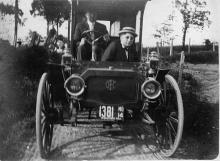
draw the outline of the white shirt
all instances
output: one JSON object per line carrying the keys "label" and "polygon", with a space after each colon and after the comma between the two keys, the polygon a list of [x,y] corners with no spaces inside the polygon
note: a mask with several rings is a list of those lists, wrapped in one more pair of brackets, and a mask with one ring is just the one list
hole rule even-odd
{"label": "white shirt", "polygon": [[[89,30],[94,31],[94,28],[95,22],[93,22],[87,21],[87,22],[89,26]],[[91,35],[91,39],[94,40],[95,39],[95,35],[94,32],[91,32],[90,35]]]}
{"label": "white shirt", "polygon": [[89,25],[89,29],[91,30],[95,30],[94,29],[95,22],[87,21],[88,25]]}

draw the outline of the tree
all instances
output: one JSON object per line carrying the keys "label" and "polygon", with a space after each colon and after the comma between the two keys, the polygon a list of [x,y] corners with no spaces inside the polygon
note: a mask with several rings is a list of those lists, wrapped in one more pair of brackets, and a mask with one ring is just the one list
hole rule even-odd
{"label": "tree", "polygon": [[14,15],[15,13],[16,3],[18,8],[17,10],[19,11],[17,11],[18,13],[18,23],[22,25],[23,25],[23,23],[21,17],[23,16],[23,12],[18,6],[18,0],[15,0],[15,6],[7,4],[1,3],[0,4],[0,11],[3,16],[7,14],[10,15]]}
{"label": "tree", "polygon": [[205,45],[205,49],[207,50],[211,50],[213,45],[213,44],[209,39],[205,39],[204,43]]}
{"label": "tree", "polygon": [[186,36],[188,29],[192,26],[203,29],[206,24],[209,25],[211,22],[209,20],[210,11],[207,10],[206,7],[207,4],[205,0],[175,0],[175,3],[177,8],[180,12],[183,18],[183,30],[182,45],[183,51],[185,48],[185,42]]}
{"label": "tree", "polygon": [[71,9],[71,5],[69,1],[67,0],[46,0],[34,0],[31,5],[32,5],[32,9],[30,12],[32,15],[37,16],[44,16],[44,17],[47,21],[47,33],[49,30],[49,25],[55,23],[57,26],[57,33],[58,31],[58,26],[61,26],[64,21],[69,19]]}
{"label": "tree", "polygon": [[154,38],[159,39],[161,43],[162,46],[164,46],[164,44],[169,44],[171,39],[172,40],[178,35],[174,35],[173,23],[174,19],[175,15],[174,17],[174,12],[172,12],[164,22],[160,24],[160,26],[156,28],[156,31],[154,35],[153,33]]}
{"label": "tree", "polygon": [[15,22],[14,37],[14,44],[16,47],[17,40],[17,36],[18,24],[24,25],[24,22],[22,22],[21,17],[23,16],[23,12],[20,8],[19,10],[18,4],[18,0],[15,0],[15,6],[6,4],[0,3],[0,11],[3,15],[7,14],[11,15],[15,15]]}
{"label": "tree", "polygon": [[156,33],[152,35],[155,37],[155,38],[160,40],[162,46],[164,46],[164,44],[169,44],[170,39],[172,39],[172,34],[174,30],[171,28],[171,24],[167,23],[162,23],[160,27],[156,29]]}

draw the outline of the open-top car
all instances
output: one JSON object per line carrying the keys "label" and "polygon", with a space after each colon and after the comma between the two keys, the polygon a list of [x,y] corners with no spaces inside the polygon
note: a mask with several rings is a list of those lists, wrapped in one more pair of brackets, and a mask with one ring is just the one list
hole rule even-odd
{"label": "open-top car", "polygon": [[[67,47],[60,63],[48,62],[48,70],[42,76],[39,83],[36,105],[36,135],[39,152],[41,157],[47,157],[50,152],[53,139],[53,131],[54,125],[65,125],[70,124],[75,128],[84,121],[78,118],[79,114],[82,109],[89,111],[88,118],[92,119],[90,115],[92,110],[96,112],[96,119],[106,124],[120,124],[122,128],[127,121],[132,121],[137,122],[141,127],[150,126],[153,128],[158,149],[156,150],[165,156],[170,156],[174,154],[177,149],[181,139],[183,127],[183,122],[184,116],[182,98],[178,85],[173,77],[168,74],[169,68],[161,65],[159,54],[154,52],[146,57],[143,56],[141,48],[143,17],[145,7],[147,0],[132,1],[128,0],[81,0],[72,0],[72,28],[74,30],[77,20],[87,8],[95,10],[98,14],[100,20],[105,20],[110,22],[111,29],[109,32],[112,39],[118,39],[116,32],[125,26],[131,26],[135,28],[139,35],[136,39],[136,44],[140,58],[140,62],[103,62],[94,60],[88,61],[78,61],[74,48],[70,51]],[[144,137],[141,141],[145,142]],[[95,43],[94,39],[91,44]]]}

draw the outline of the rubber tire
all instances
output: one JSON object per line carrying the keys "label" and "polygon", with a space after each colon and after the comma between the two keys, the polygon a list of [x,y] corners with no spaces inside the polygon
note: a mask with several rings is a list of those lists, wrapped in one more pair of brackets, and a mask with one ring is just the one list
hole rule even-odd
{"label": "rubber tire", "polygon": [[42,97],[44,85],[47,80],[48,76],[48,74],[47,73],[43,73],[42,78],[41,76],[40,82],[38,88],[36,104],[36,133],[37,147],[39,151],[40,155],[41,158],[45,158],[46,160],[47,155],[45,153],[43,149],[42,141],[41,128],[42,128],[41,125],[41,109]]}
{"label": "rubber tire", "polygon": [[178,85],[176,81],[171,75],[167,74],[165,77],[165,80],[169,82],[173,87],[175,91],[177,100],[178,108],[178,123],[177,134],[174,142],[173,147],[171,151],[168,152],[170,153],[165,153],[162,151],[161,150],[161,154],[165,156],[165,157],[169,157],[173,155],[176,151],[181,141],[183,131],[184,121],[184,114],[183,103],[181,93]]}

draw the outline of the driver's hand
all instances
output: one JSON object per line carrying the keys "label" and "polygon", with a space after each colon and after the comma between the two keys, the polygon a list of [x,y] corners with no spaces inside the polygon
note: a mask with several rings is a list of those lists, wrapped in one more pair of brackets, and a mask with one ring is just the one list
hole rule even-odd
{"label": "driver's hand", "polygon": [[110,42],[110,38],[109,34],[105,34],[103,37],[104,41],[108,42],[109,40]]}
{"label": "driver's hand", "polygon": [[79,45],[81,45],[79,46],[85,45],[86,41],[86,38],[82,38]]}

